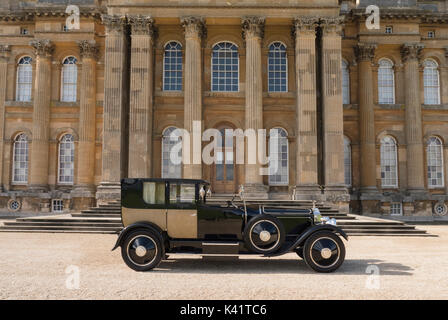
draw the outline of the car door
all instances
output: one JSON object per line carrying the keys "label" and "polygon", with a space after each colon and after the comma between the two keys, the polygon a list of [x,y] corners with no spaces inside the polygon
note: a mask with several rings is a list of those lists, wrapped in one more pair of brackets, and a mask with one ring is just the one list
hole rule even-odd
{"label": "car door", "polygon": [[178,239],[198,239],[198,226],[197,203],[198,192],[197,187],[195,184],[176,182],[169,182],[168,190],[169,190],[167,209],[167,230],[169,238]]}

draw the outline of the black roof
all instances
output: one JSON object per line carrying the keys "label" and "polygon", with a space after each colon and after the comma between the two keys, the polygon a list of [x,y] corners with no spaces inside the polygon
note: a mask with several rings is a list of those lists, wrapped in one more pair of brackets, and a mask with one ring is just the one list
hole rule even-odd
{"label": "black roof", "polygon": [[135,183],[136,181],[149,182],[162,182],[179,183],[183,183],[198,184],[196,183],[210,184],[208,181],[200,179],[191,179],[171,178],[127,178],[120,181],[123,183]]}

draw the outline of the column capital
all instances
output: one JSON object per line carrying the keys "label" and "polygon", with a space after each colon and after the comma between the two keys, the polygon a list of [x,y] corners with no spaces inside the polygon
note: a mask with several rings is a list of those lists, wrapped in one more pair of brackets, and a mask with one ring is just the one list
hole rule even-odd
{"label": "column capital", "polygon": [[325,17],[320,19],[320,25],[322,29],[323,33],[324,36],[328,36],[332,35],[341,36],[345,18],[342,16],[338,16],[340,17]]}
{"label": "column capital", "polygon": [[264,37],[264,33],[265,19],[264,17],[254,16],[248,16],[242,18],[243,39],[247,40],[247,37],[257,37],[261,39]]}
{"label": "column capital", "polygon": [[0,45],[0,61],[4,61],[8,62],[9,60],[9,54],[10,56],[11,49],[10,45]]}
{"label": "column capital", "polygon": [[314,35],[315,35],[316,29],[319,23],[319,17],[312,17],[300,16],[302,17],[297,17],[294,19],[293,26],[293,36],[296,37],[300,34],[303,33]]}
{"label": "column capital", "polygon": [[123,33],[126,27],[127,21],[126,16],[122,15],[102,15],[102,21],[106,28],[106,33],[109,34],[118,34]]}
{"label": "column capital", "polygon": [[131,27],[132,36],[133,35],[147,35],[149,36],[154,37],[156,33],[156,29],[154,24],[154,20],[151,16],[147,16],[137,15],[135,16],[128,16],[128,21]]}
{"label": "column capital", "polygon": [[202,38],[206,36],[206,30],[204,18],[200,17],[191,16],[181,17],[181,25],[184,29],[185,37],[188,38]]}
{"label": "column capital", "polygon": [[373,60],[375,56],[375,51],[377,48],[377,44],[373,43],[359,43],[354,47],[355,55],[356,57],[358,62],[367,61],[373,61]]}
{"label": "column capital", "polygon": [[79,51],[80,49],[80,54],[82,58],[92,58],[96,60],[98,59],[98,55],[99,51],[97,43],[93,40],[92,41],[86,40],[80,40],[82,41],[78,41]]}
{"label": "column capital", "polygon": [[421,58],[422,51],[424,47],[424,45],[419,43],[406,43],[404,44],[403,44],[400,50],[401,55],[403,63],[404,63],[410,60],[420,60]]}
{"label": "column capital", "polygon": [[50,41],[52,40],[44,39],[40,39],[38,40],[34,40],[30,41],[30,45],[35,49],[35,52],[36,56],[46,57],[50,57],[54,51],[54,44]]}

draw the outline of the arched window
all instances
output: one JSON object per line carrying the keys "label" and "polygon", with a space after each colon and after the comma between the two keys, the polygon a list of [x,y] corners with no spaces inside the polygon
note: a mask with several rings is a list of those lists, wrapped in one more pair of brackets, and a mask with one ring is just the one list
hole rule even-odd
{"label": "arched window", "polygon": [[65,134],[61,139],[59,143],[59,153],[58,176],[58,182],[61,184],[73,184],[74,180],[74,150],[75,152],[74,143],[74,139],[73,135],[69,134]]}
{"label": "arched window", "polygon": [[344,169],[345,185],[347,186],[351,186],[352,184],[352,160],[351,143],[349,139],[348,138],[344,136]]}
{"label": "arched window", "polygon": [[237,46],[229,42],[222,42],[215,45],[212,52],[212,91],[225,92],[235,92],[239,91],[239,55]]}
{"label": "arched window", "polygon": [[[176,127],[169,127],[164,130],[162,136],[162,178],[182,178],[182,163],[177,164],[172,161],[171,157],[171,153],[174,146],[181,142],[181,136],[175,132]],[[182,160],[182,151],[180,150],[177,156]]]}
{"label": "arched window", "polygon": [[439,188],[444,187],[444,171],[443,150],[443,146],[442,142],[439,138],[435,137],[430,137],[427,142],[427,155],[428,177],[428,188]]}
{"label": "arched window", "polygon": [[385,136],[381,141],[380,153],[381,159],[381,173],[382,187],[387,188],[398,188],[398,181],[397,158],[397,145],[395,139],[390,136]]}
{"label": "arched window", "polygon": [[[280,128],[274,128],[276,135],[271,134],[269,140],[269,153],[270,157],[269,172],[269,185],[288,185],[289,179],[288,142],[287,133],[284,129]],[[277,139],[277,144],[275,147],[274,139]]]}
{"label": "arched window", "polygon": [[438,66],[437,62],[431,59],[424,60],[424,103],[427,105],[436,105],[440,104],[440,82]]}
{"label": "arched window", "polygon": [[286,47],[283,43],[279,42],[274,42],[269,46],[268,67],[268,92],[287,92],[288,90],[287,86],[288,82],[287,63],[287,58]]}
{"label": "arched window", "polygon": [[350,76],[349,69],[348,65],[346,61],[342,60],[342,79],[343,99],[343,104],[350,104]]}
{"label": "arched window", "polygon": [[164,51],[163,76],[163,91],[182,91],[182,67],[183,63],[182,50],[182,45],[175,41],[171,41],[165,45]]}
{"label": "arched window", "polygon": [[13,150],[13,164],[12,168],[13,172],[12,177],[12,182],[15,184],[26,184],[28,181],[28,165],[29,159],[28,150],[29,148],[28,143],[28,139],[27,135],[22,133],[18,135],[14,141]]}
{"label": "arched window", "polygon": [[26,102],[31,101],[32,89],[32,67],[31,63],[32,61],[31,57],[27,56],[21,58],[18,63],[17,71],[16,92],[16,101],[22,101]]}
{"label": "arched window", "polygon": [[61,101],[66,102],[76,102],[77,98],[77,79],[78,75],[77,68],[77,59],[72,56],[64,59],[62,66],[61,77]]}
{"label": "arched window", "polygon": [[378,84],[379,104],[395,104],[395,92],[394,75],[393,64],[390,60],[386,59],[382,59],[379,61],[378,78]]}

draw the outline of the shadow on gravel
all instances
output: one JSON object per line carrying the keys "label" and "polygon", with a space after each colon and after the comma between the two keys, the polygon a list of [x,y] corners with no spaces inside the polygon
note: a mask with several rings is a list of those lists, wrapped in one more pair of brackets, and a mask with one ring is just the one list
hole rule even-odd
{"label": "shadow on gravel", "polygon": [[[151,272],[166,273],[187,273],[220,274],[230,273],[237,274],[258,274],[262,273],[267,274],[318,274],[309,269],[303,260],[299,259],[241,259],[233,261],[206,261],[199,259],[181,259],[171,258],[162,262],[159,266]],[[381,260],[365,259],[347,259],[338,271],[334,272],[338,274],[363,275],[369,275],[372,273],[366,273],[367,267],[373,265],[379,268],[380,275],[396,275],[411,276],[413,269],[400,263],[386,263]]]}

